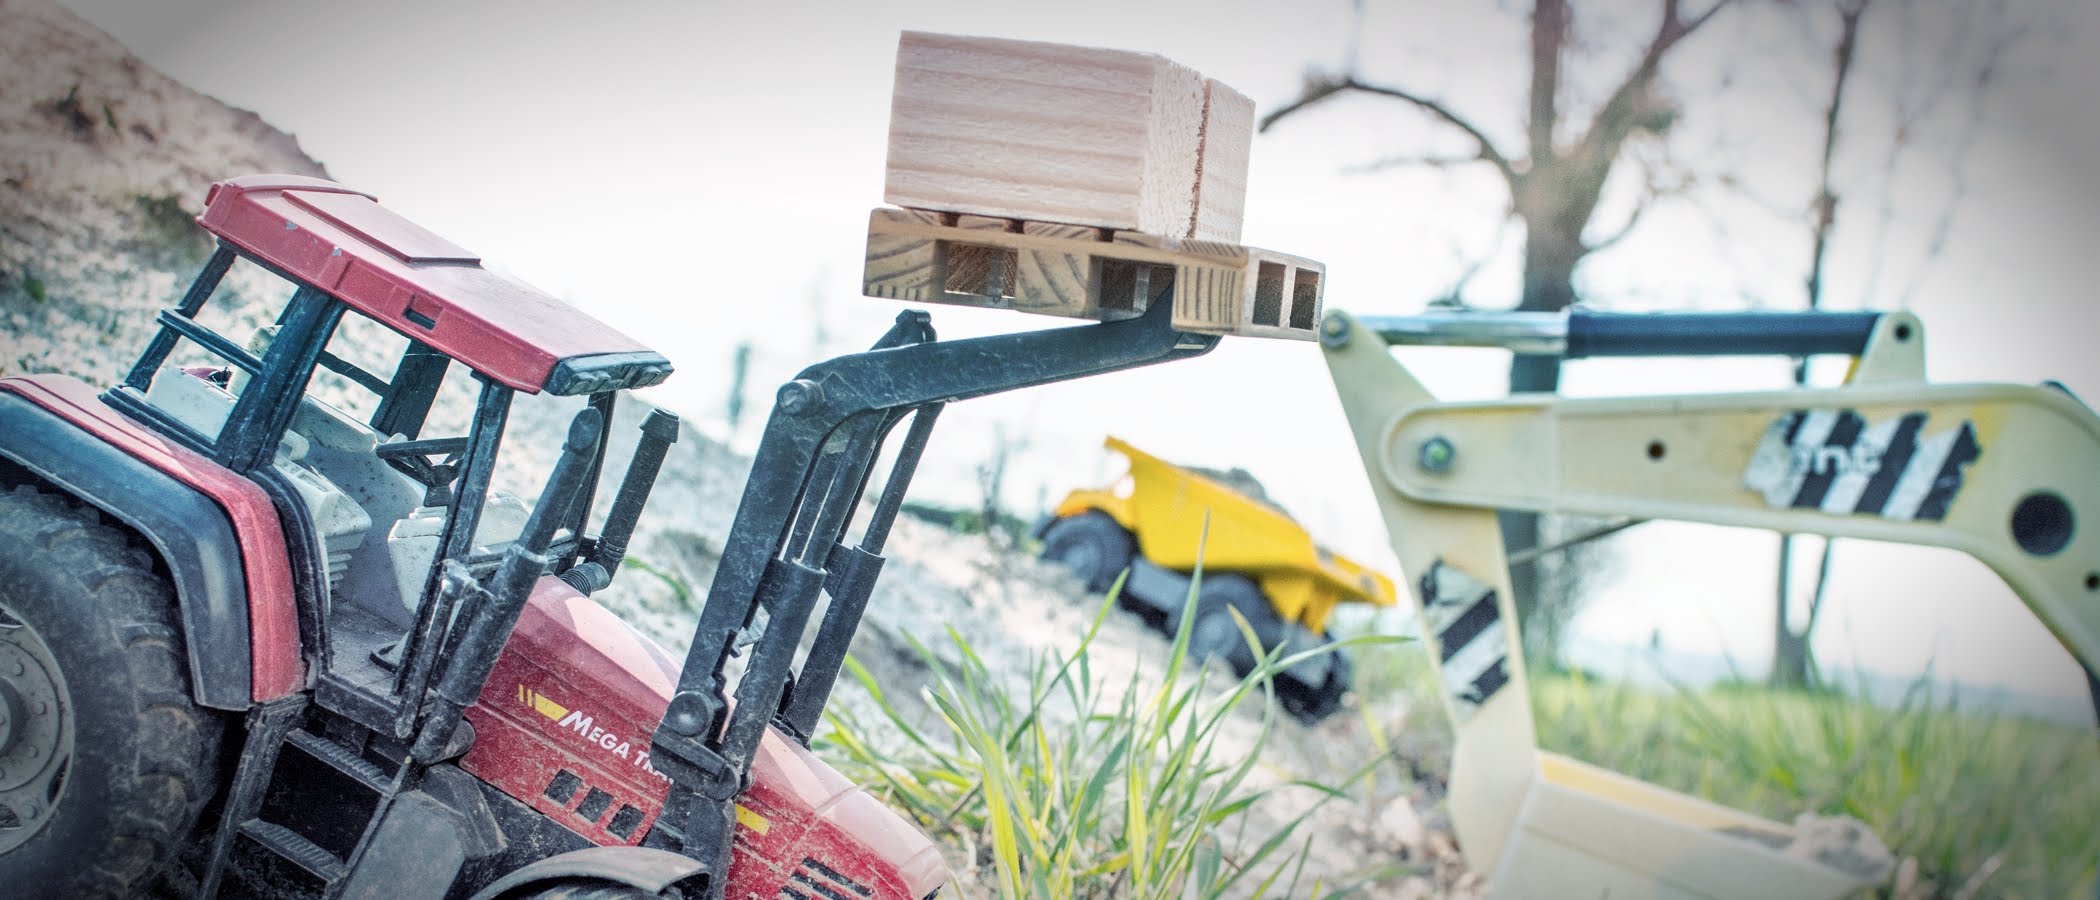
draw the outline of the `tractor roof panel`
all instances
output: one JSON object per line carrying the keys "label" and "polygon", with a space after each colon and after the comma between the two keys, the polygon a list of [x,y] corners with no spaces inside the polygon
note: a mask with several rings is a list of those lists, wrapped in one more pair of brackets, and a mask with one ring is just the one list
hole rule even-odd
{"label": "tractor roof panel", "polygon": [[255,175],[213,184],[198,222],[216,236],[286,274],[315,285],[353,307],[515,389],[532,393],[572,394],[656,384],[670,374],[669,362],[646,346],[537,289],[484,268],[478,256],[378,205],[373,197],[324,180],[284,175]]}

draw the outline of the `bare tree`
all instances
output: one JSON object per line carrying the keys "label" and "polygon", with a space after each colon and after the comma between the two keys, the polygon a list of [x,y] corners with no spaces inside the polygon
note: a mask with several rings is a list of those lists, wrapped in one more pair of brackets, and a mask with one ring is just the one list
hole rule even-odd
{"label": "bare tree", "polygon": [[[1977,135],[1984,131],[1984,111],[2005,57],[2032,25],[2018,16],[2003,16],[2003,9],[1990,9],[1995,14],[1988,30],[1974,37],[1974,55],[1950,51],[1934,61],[1938,76],[1926,85],[1909,85],[1895,105],[1895,122],[1880,169],[1885,179],[1916,141],[1924,119],[1963,93],[1968,97],[1968,120],[1953,139],[1946,162],[1953,184],[1942,208],[1931,220],[1930,237],[1919,262],[1894,298],[1896,307],[1907,306],[1924,275],[1941,254],[1965,192],[1964,166]],[[1841,204],[1832,166],[1844,128],[1848,88],[1853,84],[1867,13],[1875,0],[1837,0],[1829,7],[1809,7],[1812,14],[1834,9],[1838,26],[1829,96],[1821,117],[1822,138],[1815,191],[1810,208],[1810,253],[1804,285],[1806,307],[1815,310],[1826,301],[1826,270]],[[1793,565],[1799,536],[1781,535],[1779,545],[1772,668],[1767,679],[1773,687],[1808,687],[1818,679],[1812,639],[1823,608],[1830,574],[1833,541],[1821,540],[1813,581],[1795,616]],[[1883,183],[1880,230],[1885,238],[1893,215],[1888,204],[1893,186]],[[1797,360],[1792,374],[1797,385],[1809,382],[1807,360]],[[1916,7],[1896,6],[1889,14],[1920,14]],[[1871,265],[1877,274],[1882,263],[1878,244]]]}
{"label": "bare tree", "polygon": [[[1805,286],[1807,307],[1812,310],[1823,305],[1824,269],[1840,199],[1833,188],[1832,170],[1846,89],[1857,56],[1861,23],[1872,0],[1841,0],[1835,5],[1841,29],[1834,50],[1834,74],[1822,124],[1823,135],[1812,214],[1812,246]],[[1769,681],[1775,687],[1805,687],[1811,683],[1813,660],[1810,640],[1822,607],[1830,571],[1832,543],[1826,538],[1822,543],[1817,575],[1799,629],[1793,627],[1789,601],[1793,593],[1791,572],[1796,535],[1784,534],[1779,537],[1777,591],[1774,621],[1774,655]],[[1809,376],[1808,361],[1804,358],[1795,361],[1793,376],[1796,385],[1806,385]]]}
{"label": "bare tree", "polygon": [[[1664,59],[1729,5],[1732,0],[1715,0],[1695,11],[1680,0],[1660,0],[1658,24],[1625,74],[1585,122],[1569,122],[1563,71],[1574,30],[1574,11],[1568,0],[1534,0],[1530,20],[1530,74],[1523,155],[1502,149],[1476,121],[1437,98],[1404,87],[1366,81],[1358,75],[1352,58],[1341,73],[1310,76],[1300,96],[1263,118],[1263,131],[1296,112],[1339,94],[1353,92],[1392,98],[1412,106],[1469,139],[1476,153],[1467,161],[1491,166],[1507,188],[1509,214],[1522,223],[1525,237],[1519,310],[1560,311],[1576,301],[1575,273],[1586,256],[1619,240],[1638,223],[1647,205],[1636,206],[1626,220],[1599,238],[1587,237],[1608,179],[1632,139],[1665,135],[1678,112],[1659,80]],[[1510,366],[1511,392],[1558,390],[1560,360],[1555,356],[1517,355]],[[1543,581],[1532,566],[1512,570],[1513,586],[1520,616],[1528,622],[1540,604]],[[1539,544],[1539,517],[1527,513],[1502,516],[1505,539],[1512,552],[1521,552]],[[1568,143],[1555,140],[1559,134],[1574,135]]]}

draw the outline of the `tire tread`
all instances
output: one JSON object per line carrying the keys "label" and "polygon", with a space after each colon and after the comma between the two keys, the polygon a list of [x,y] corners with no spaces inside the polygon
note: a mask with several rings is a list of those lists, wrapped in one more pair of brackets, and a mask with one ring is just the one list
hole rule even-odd
{"label": "tire tread", "polygon": [[[0,541],[31,549],[26,565],[49,572],[51,583],[94,598],[113,646],[121,648],[134,693],[130,715],[140,735],[151,727],[182,733],[135,742],[126,777],[138,782],[166,778],[181,795],[181,803],[143,803],[126,806],[115,818],[103,847],[80,848],[80,869],[72,876],[81,893],[121,896],[137,893],[172,858],[206,800],[216,791],[218,775],[214,755],[224,723],[192,702],[178,632],[173,623],[174,592],[152,567],[152,557],[125,532],[104,523],[96,510],[29,485],[0,494]],[[81,778],[78,746],[69,779]]]}

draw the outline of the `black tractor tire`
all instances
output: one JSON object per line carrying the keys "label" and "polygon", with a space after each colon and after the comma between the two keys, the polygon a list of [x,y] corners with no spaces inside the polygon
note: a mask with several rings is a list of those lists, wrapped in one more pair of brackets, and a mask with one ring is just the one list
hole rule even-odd
{"label": "black tractor tire", "polygon": [[1347,654],[1340,650],[1330,650],[1329,654],[1334,663],[1329,669],[1326,677],[1318,688],[1306,689],[1300,681],[1285,679],[1278,680],[1278,698],[1285,712],[1304,725],[1313,726],[1339,710],[1352,682],[1352,667]]}
{"label": "black tractor tire", "polygon": [[1106,513],[1092,510],[1053,521],[1045,532],[1039,558],[1062,565],[1079,577],[1089,592],[1106,592],[1129,566],[1137,551],[1134,537]]}
{"label": "black tractor tire", "polygon": [[126,897],[142,892],[179,850],[220,781],[223,725],[218,714],[196,707],[190,696],[183,642],[174,622],[175,600],[168,583],[154,572],[152,557],[94,511],[61,496],[24,486],[0,494],[0,700],[7,724],[0,727],[0,827],[0,868],[0,884],[52,897]]}
{"label": "black tractor tire", "polygon": [[522,888],[520,892],[505,892],[505,900],[607,900],[678,900],[685,895],[674,887],[662,893],[653,893],[632,885],[595,878],[576,878]]}
{"label": "black tractor tire", "polygon": [[[1258,658],[1231,613],[1235,608],[1254,630],[1264,653],[1284,627],[1269,600],[1252,580],[1235,574],[1206,575],[1199,588],[1192,616],[1187,654],[1191,663],[1199,665],[1214,657],[1227,662],[1236,676],[1243,677],[1255,668]],[[1169,617],[1169,638],[1179,629],[1179,613]]]}

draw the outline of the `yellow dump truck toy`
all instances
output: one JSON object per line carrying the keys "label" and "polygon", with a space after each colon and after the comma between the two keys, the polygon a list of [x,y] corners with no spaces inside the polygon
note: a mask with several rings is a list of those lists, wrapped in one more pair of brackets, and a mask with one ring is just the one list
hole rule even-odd
{"label": "yellow dump truck toy", "polygon": [[[1110,488],[1073,490],[1036,528],[1043,558],[1069,567],[1093,591],[1107,590],[1127,567],[1129,573],[1117,600],[1169,635],[1178,629],[1199,554],[1204,570],[1190,628],[1189,653],[1194,659],[1223,658],[1242,676],[1257,662],[1231,615],[1234,608],[1249,622],[1266,651],[1281,646],[1287,655],[1328,643],[1327,622],[1336,605],[1349,602],[1388,606],[1397,602],[1392,580],[1316,543],[1307,531],[1267,499],[1258,483],[1240,473],[1203,473],[1167,462],[1111,436],[1104,445],[1129,459],[1129,474]],[[1349,686],[1350,665],[1340,650],[1312,657],[1284,671],[1277,681],[1278,696],[1287,711],[1308,724],[1334,712]]]}

